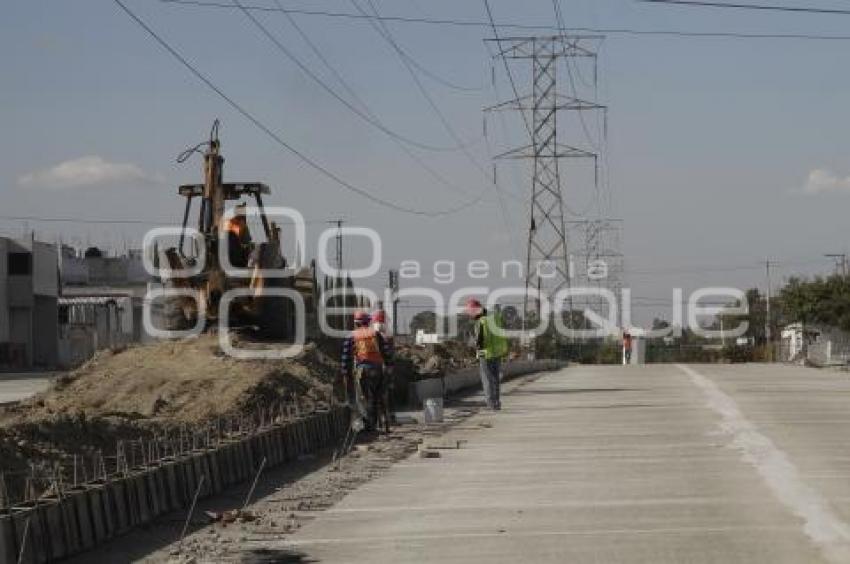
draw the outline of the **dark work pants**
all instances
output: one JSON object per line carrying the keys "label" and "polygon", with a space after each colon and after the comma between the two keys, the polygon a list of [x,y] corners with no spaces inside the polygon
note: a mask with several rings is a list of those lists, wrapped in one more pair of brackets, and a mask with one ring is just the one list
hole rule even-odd
{"label": "dark work pants", "polygon": [[492,409],[497,409],[501,407],[500,398],[500,372],[501,362],[499,358],[492,359],[480,358],[480,375],[485,398],[488,407]]}
{"label": "dark work pants", "polygon": [[374,431],[377,427],[378,409],[379,397],[383,392],[382,379],[382,368],[369,365],[360,365],[355,368],[355,393],[356,409],[359,415],[363,419],[366,431]]}

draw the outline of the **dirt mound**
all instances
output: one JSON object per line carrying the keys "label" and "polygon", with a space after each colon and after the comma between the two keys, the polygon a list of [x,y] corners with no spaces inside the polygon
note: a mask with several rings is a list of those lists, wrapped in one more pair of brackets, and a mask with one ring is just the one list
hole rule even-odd
{"label": "dirt mound", "polygon": [[314,346],[308,345],[302,354],[292,359],[276,360],[239,360],[222,353],[215,336],[203,336],[196,339],[132,347],[122,351],[102,353],[74,372],[61,378],[48,390],[12,410],[14,414],[29,419],[59,414],[125,418],[133,420],[148,419],[176,422],[196,423],[225,414],[239,412],[251,407],[291,398],[293,394],[317,401],[327,401],[336,369],[334,361]]}
{"label": "dirt mound", "polygon": [[400,345],[396,346],[397,364],[408,364],[413,377],[417,379],[438,376],[448,371],[466,367],[474,364],[476,360],[473,350],[463,343],[456,341],[448,341],[438,344],[416,345]]}
{"label": "dirt mound", "polygon": [[[132,347],[116,352],[102,352],[76,371],[61,377],[46,391],[16,406],[0,409],[0,495],[4,481],[15,497],[19,497],[27,476],[55,474],[55,464],[68,479],[79,457],[81,468],[93,469],[101,453],[114,454],[119,441],[131,443],[172,436],[181,428],[196,433],[209,426],[252,417],[265,417],[283,402],[297,401],[300,406],[310,408],[328,404],[338,369],[337,359],[330,354],[331,346],[306,345],[302,353],[289,360],[239,360],[222,353],[216,336],[206,335],[192,340],[163,342]],[[261,347],[259,343],[237,343],[240,348]]]}

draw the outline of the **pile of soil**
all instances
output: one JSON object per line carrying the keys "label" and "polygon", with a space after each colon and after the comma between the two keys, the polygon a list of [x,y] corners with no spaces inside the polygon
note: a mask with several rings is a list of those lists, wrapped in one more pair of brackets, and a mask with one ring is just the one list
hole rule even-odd
{"label": "pile of soil", "polygon": [[275,360],[238,360],[223,354],[215,336],[203,336],[196,339],[131,347],[121,351],[100,353],[79,369],[58,379],[49,390],[9,410],[5,417],[0,417],[0,425],[9,421],[38,420],[58,415],[83,416],[90,418],[112,417],[139,421],[144,419],[182,423],[198,423],[221,415],[243,411],[248,408],[296,394],[317,401],[327,401],[336,371],[336,362],[313,345],[307,345],[303,353],[293,359]]}
{"label": "pile of soil", "polygon": [[416,345],[400,345],[396,347],[397,364],[407,364],[414,380],[444,375],[446,372],[470,366],[476,363],[474,351],[463,343],[456,341],[448,341],[438,344]]}
{"label": "pile of soil", "polygon": [[[0,410],[0,473],[9,477],[31,472],[31,464],[51,470],[58,461],[65,467],[74,455],[85,457],[97,452],[114,453],[117,441],[147,440],[179,427],[198,428],[222,418],[252,413],[296,398],[301,404],[320,405],[329,403],[338,369],[337,358],[331,354],[332,343],[308,344],[297,357],[279,360],[239,360],[222,353],[216,335],[205,335],[195,339],[180,341],[168,341],[130,347],[119,351],[103,351],[77,370],[58,378],[48,390],[20,404]],[[260,347],[258,343],[237,343],[238,347]]]}
{"label": "pile of soil", "polygon": [[[17,500],[28,478],[41,475],[49,478],[59,473],[67,480],[79,462],[81,469],[88,464],[89,472],[105,458],[111,457],[114,465],[118,443],[138,443],[139,456],[143,444],[182,432],[183,428],[202,433],[205,427],[244,415],[268,414],[267,410],[282,402],[297,399],[300,404],[319,406],[330,403],[334,384],[339,374],[339,341],[327,340],[307,344],[297,357],[279,360],[239,360],[222,352],[216,335],[204,335],[194,339],[134,346],[118,351],[103,351],[77,370],[58,378],[48,390],[18,405],[0,409],[0,498],[4,482]],[[397,347],[396,369],[411,375],[413,380],[431,377],[475,363],[474,353],[459,341],[434,345]],[[239,348],[264,348],[266,344],[243,340],[233,345]]]}

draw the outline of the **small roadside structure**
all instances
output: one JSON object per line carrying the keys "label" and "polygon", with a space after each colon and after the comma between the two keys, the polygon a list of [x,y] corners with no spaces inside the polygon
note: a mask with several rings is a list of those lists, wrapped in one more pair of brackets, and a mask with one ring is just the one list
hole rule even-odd
{"label": "small roadside structure", "polygon": [[440,335],[436,333],[426,333],[423,329],[418,329],[415,335],[415,344],[418,345],[434,344],[438,344],[446,340]]}
{"label": "small roadside structure", "polygon": [[122,297],[110,296],[89,296],[87,297],[64,297],[59,299],[59,366],[66,369],[75,368],[93,356],[97,350],[122,347],[133,341],[133,317],[131,297],[127,296]]}
{"label": "small roadside structure", "polygon": [[818,366],[830,366],[845,365],[850,363],[850,334],[840,329],[830,326],[815,324],[805,324],[797,322],[788,325],[781,330],[781,347],[780,360],[787,362],[803,362]]}

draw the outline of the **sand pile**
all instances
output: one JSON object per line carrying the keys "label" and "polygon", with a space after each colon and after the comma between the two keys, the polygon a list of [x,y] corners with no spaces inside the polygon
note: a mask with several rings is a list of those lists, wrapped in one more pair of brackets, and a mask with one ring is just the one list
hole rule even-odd
{"label": "sand pile", "polygon": [[119,418],[137,421],[147,419],[158,421],[197,423],[228,413],[235,413],[296,395],[323,402],[328,400],[333,380],[337,372],[336,361],[313,345],[307,345],[304,352],[296,358],[280,360],[237,360],[226,355],[220,350],[216,336],[203,336],[196,339],[132,347],[122,351],[101,353],[73,373],[62,377],[47,391],[10,411],[11,418],[38,419],[57,415]]}
{"label": "sand pile", "polygon": [[[30,464],[42,469],[35,474],[50,473],[58,462],[66,474],[75,456],[91,465],[97,453],[115,453],[118,441],[149,440],[183,427],[196,429],[232,416],[261,413],[263,409],[296,399],[303,407],[329,404],[334,381],[339,371],[333,343],[307,345],[298,357],[282,360],[238,360],[221,353],[216,336],[206,335],[192,340],[164,342],[132,347],[116,352],[102,352],[76,371],[61,377],[45,392],[16,406],[0,409],[0,472],[9,489],[19,494],[25,477],[33,474]],[[260,344],[243,343],[238,346],[256,347]]]}

